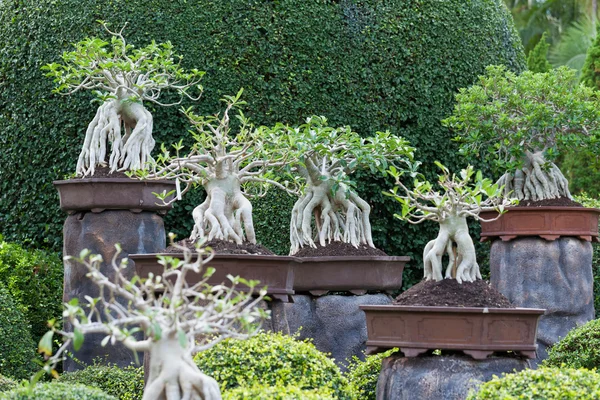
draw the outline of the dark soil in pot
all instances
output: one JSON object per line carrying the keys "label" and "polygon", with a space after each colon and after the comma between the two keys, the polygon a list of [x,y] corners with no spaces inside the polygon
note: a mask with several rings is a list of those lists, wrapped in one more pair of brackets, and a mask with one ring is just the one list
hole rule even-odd
{"label": "dark soil in pot", "polygon": [[323,247],[317,244],[317,248],[309,247],[304,247],[292,256],[301,257],[312,257],[335,256],[387,256],[387,254],[381,250],[364,245],[361,245],[357,248],[350,244],[336,241],[329,244]]}
{"label": "dark soil in pot", "polygon": [[474,282],[464,282],[460,284],[454,279],[444,279],[440,281],[423,281],[404,292],[395,299],[394,305],[417,306],[438,306],[461,307],[515,308],[505,296],[490,286],[488,282],[483,280],[477,280]]}
{"label": "dark soil in pot", "polygon": [[126,178],[133,179],[129,177],[123,172],[121,172],[115,171],[111,173],[109,167],[96,167],[93,175],[87,175],[83,178]]}
{"label": "dark soil in pot", "polygon": [[[274,253],[261,244],[255,244],[248,242],[244,242],[239,244],[232,242],[220,240],[213,240],[206,243],[206,246],[210,247],[214,250],[216,254],[236,254],[240,255],[244,254],[265,255],[275,255]],[[195,243],[189,239],[185,239],[177,242],[178,245],[183,246],[191,250],[196,251]],[[170,245],[163,253],[181,253],[181,250]]]}
{"label": "dark soil in pot", "polygon": [[561,198],[552,199],[538,200],[540,201],[524,200],[520,201],[517,206],[522,207],[532,207],[555,206],[578,207],[582,207],[582,204],[565,197],[559,197]]}

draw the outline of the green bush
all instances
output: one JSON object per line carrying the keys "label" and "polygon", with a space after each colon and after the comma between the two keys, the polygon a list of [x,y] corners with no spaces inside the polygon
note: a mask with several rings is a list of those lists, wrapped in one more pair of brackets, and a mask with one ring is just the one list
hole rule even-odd
{"label": "green bush", "polygon": [[550,45],[548,41],[547,34],[548,33],[544,32],[538,43],[529,53],[527,60],[527,66],[529,70],[535,73],[539,73],[548,72],[552,67],[552,66],[547,59],[548,50]]}
{"label": "green bush", "polygon": [[349,381],[351,390],[357,399],[366,400],[376,400],[376,391],[377,383],[381,370],[383,360],[399,350],[395,348],[384,352],[369,356],[363,361],[354,356],[347,369],[346,376]]}
{"label": "green bush", "polygon": [[0,284],[0,371],[2,375],[18,379],[27,379],[34,370],[35,366],[34,362],[36,345],[33,340],[30,333],[30,327],[25,317],[18,306],[4,286]]}
{"label": "green bush", "polygon": [[144,382],[144,374],[143,367],[128,366],[124,368],[116,366],[93,365],[78,371],[63,373],[58,380],[65,383],[74,384],[78,383],[93,387],[99,388],[107,394],[111,395],[121,400],[137,400],[143,398]]}
{"label": "green bush", "polygon": [[63,275],[63,263],[58,255],[38,250],[28,250],[18,244],[4,242],[0,235],[0,280],[6,287],[16,302],[23,306],[26,318],[31,324],[31,334],[36,343],[47,330],[47,321],[53,318],[60,318],[62,313]]}
{"label": "green bush", "polygon": [[581,72],[580,81],[587,86],[600,90],[600,34],[597,34],[595,39],[591,46],[588,48],[584,65]]}
{"label": "green bush", "polygon": [[9,392],[0,393],[0,400],[119,400],[115,397],[107,394],[96,388],[89,387],[84,385],[73,385],[54,381],[49,383],[40,384],[36,386],[31,394],[29,394],[27,388],[21,388],[15,389]]}
{"label": "green bush", "polygon": [[[40,69],[41,65],[58,61],[61,53],[86,36],[107,37],[95,20],[107,20],[115,30],[130,22],[124,32],[132,45],[144,45],[154,38],[157,42],[172,41],[177,53],[184,55],[182,66],[207,71],[204,81],[205,93],[195,109],[199,115],[215,114],[223,94],[235,94],[243,86],[246,114],[259,124],[271,125],[277,121],[297,125],[313,114],[326,116],[333,126],[349,124],[364,137],[386,128],[407,138],[418,150],[419,160],[438,160],[453,170],[461,161],[451,140],[454,134],[438,122],[451,113],[457,88],[470,86],[489,64],[505,64],[515,72],[525,68],[523,49],[510,16],[501,0],[452,0],[442,1],[400,0],[282,1],[240,0],[206,2],[149,0],[142,3],[123,0],[7,0],[0,2],[0,144],[0,219],[7,238],[60,250],[63,214],[58,208],[58,197],[50,182],[74,171],[88,122],[92,120],[97,104],[91,104],[92,93],[80,93],[67,97],[51,94],[53,84]],[[437,234],[435,225],[419,227],[392,221],[398,205],[380,193],[393,183],[364,173],[359,176],[359,193],[373,204],[374,243],[389,253],[413,256],[417,261],[410,263],[405,280],[409,283],[419,279],[421,274],[412,272],[420,264],[423,246]],[[255,208],[265,210],[261,218],[276,216],[257,227],[257,239],[280,254],[288,254],[288,220],[291,209],[288,195],[281,194],[255,202]],[[178,109],[148,106],[154,115],[154,130],[157,144],[174,142],[187,135],[188,124]],[[201,201],[201,192],[190,193],[166,216],[166,228],[185,238],[192,229],[191,209]],[[431,178],[435,168],[425,167]]]}
{"label": "green bush", "polygon": [[342,399],[348,398],[348,383],[334,362],[323,353],[319,352],[310,341],[300,341],[290,336],[279,333],[267,333],[263,332],[245,341],[229,339],[218,344],[209,350],[197,354],[194,359],[201,371],[217,380],[223,391],[241,386],[246,387],[251,387],[258,384],[271,386],[282,385],[294,385],[304,389],[318,389],[329,388],[333,390],[336,397]]}
{"label": "green bush", "polygon": [[3,392],[11,390],[17,387],[18,386],[18,382],[10,378],[3,375],[0,375],[0,392]]}
{"label": "green bush", "polygon": [[600,320],[593,320],[589,322],[573,329],[563,338],[548,349],[548,358],[544,360],[543,365],[553,367],[559,367],[563,366],[573,368],[585,368],[590,369],[600,367]]}
{"label": "green bush", "polygon": [[527,369],[518,373],[505,375],[501,378],[497,377],[481,385],[478,393],[470,393],[466,400],[494,400],[517,399],[562,400],[572,399],[585,400],[600,399],[600,374],[586,369],[554,368],[540,368],[536,370]]}
{"label": "green bush", "polygon": [[296,386],[290,385],[286,386],[282,385],[274,386],[257,385],[250,387],[238,387],[222,393],[223,400],[335,400],[330,391],[326,390],[306,390]]}

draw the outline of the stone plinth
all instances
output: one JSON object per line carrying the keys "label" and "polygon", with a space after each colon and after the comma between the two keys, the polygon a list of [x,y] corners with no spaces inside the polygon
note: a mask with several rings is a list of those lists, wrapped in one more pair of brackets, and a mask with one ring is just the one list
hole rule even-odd
{"label": "stone plinth", "polygon": [[[116,251],[115,244],[119,243],[123,249],[116,262],[133,253],[158,253],[166,248],[166,239],[163,221],[162,217],[153,212],[145,212],[135,213],[115,210],[98,213],[82,212],[67,216],[64,226],[64,255],[78,257],[82,249],[89,249],[92,253],[102,255],[104,261],[101,267],[101,272],[110,277],[114,276],[110,263]],[[135,361],[134,353],[120,345],[101,347],[100,343],[105,335],[86,335],[82,348],[74,353],[75,357],[85,363],[90,365],[96,357],[123,367]],[[86,303],[84,296],[98,297],[98,288],[85,276],[87,272],[85,267],[74,261],[65,261],[64,286],[63,301],[68,301],[73,298],[78,298],[81,304]],[[64,370],[68,372],[82,367],[71,360],[67,360],[64,364]],[[135,268],[131,260],[125,274],[129,277],[133,276]],[[70,330],[70,326],[65,323],[65,329]],[[143,357],[140,352],[139,357],[141,362]]]}
{"label": "stone plinth", "polygon": [[504,373],[509,373],[530,367],[526,359],[503,357],[494,357],[483,360],[475,360],[467,356],[453,355],[428,356],[409,358],[395,354],[383,360],[382,367],[377,386],[377,400],[422,400],[465,399],[471,388],[475,390],[481,383],[491,380],[494,375],[500,376]]}
{"label": "stone plinth", "polygon": [[550,242],[537,237],[519,238],[505,242],[497,240],[492,243],[490,258],[490,276],[491,285],[502,293],[514,304],[520,307],[542,308],[547,310],[540,320],[538,328],[538,362],[547,357],[546,348],[561,339],[574,327],[582,324],[594,318],[592,260],[592,246],[589,242],[576,238],[562,237]]}

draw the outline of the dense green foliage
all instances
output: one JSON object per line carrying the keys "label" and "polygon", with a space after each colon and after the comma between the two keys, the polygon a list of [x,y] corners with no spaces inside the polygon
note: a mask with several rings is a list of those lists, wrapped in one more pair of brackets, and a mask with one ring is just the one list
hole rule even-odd
{"label": "dense green foliage", "polygon": [[56,254],[38,250],[28,250],[17,244],[5,242],[0,235],[0,280],[6,287],[16,302],[21,305],[27,319],[31,324],[31,337],[37,342],[47,330],[47,321],[53,318],[60,318],[62,312],[63,266],[62,262]]}
{"label": "dense green foliage", "polygon": [[600,374],[585,369],[557,368],[540,368],[536,370],[526,369],[518,373],[504,375],[502,378],[497,377],[481,385],[478,393],[470,393],[466,400],[494,400],[517,399],[562,400],[574,399],[585,400],[600,399]]}
{"label": "dense green foliage", "polygon": [[528,55],[527,60],[527,66],[530,71],[537,73],[541,73],[549,71],[552,67],[552,66],[547,59],[548,50],[550,45],[547,40],[547,35],[545,31],[544,33],[536,46],[532,50]]}
{"label": "dense green foliage", "polygon": [[276,385],[295,385],[303,389],[316,389],[331,388],[334,392],[335,396],[341,399],[348,398],[347,389],[348,383],[332,359],[317,350],[310,341],[300,341],[290,336],[279,333],[267,333],[263,332],[247,340],[242,341],[230,339],[224,341],[209,350],[197,354],[194,359],[201,371],[217,380],[223,391],[240,386],[251,387],[258,384],[271,386]]}
{"label": "dense green foliage", "polygon": [[130,366],[123,368],[112,366],[94,365],[78,371],[63,373],[59,378],[60,382],[72,384],[82,384],[93,387],[99,388],[107,394],[114,396],[120,400],[137,400],[143,398],[144,382],[144,374],[143,367]]}
{"label": "dense green foliage", "polygon": [[30,334],[30,326],[21,309],[4,286],[0,284],[0,372],[6,376],[18,379],[28,379],[36,367],[33,361],[35,357],[35,350],[36,346]]}
{"label": "dense green foliage", "polygon": [[600,367],[600,320],[593,320],[585,324],[572,329],[566,336],[552,346],[548,352],[548,358],[544,361],[544,365],[552,367],[556,367],[585,368],[590,369]]}
{"label": "dense green foliage", "polygon": [[222,393],[223,400],[335,400],[336,398],[327,390],[306,390],[294,385],[279,385],[273,386],[255,385],[251,387],[238,387]]}
{"label": "dense green foliage", "polygon": [[[223,94],[234,94],[243,86],[248,105],[246,114],[258,124],[271,125],[276,122],[299,124],[309,115],[325,115],[333,126],[349,125],[364,137],[388,129],[407,138],[418,150],[417,159],[438,160],[453,168],[462,161],[450,141],[452,134],[438,122],[451,112],[455,90],[470,85],[488,64],[506,64],[513,71],[523,70],[525,63],[522,47],[511,18],[500,0],[455,0],[440,2],[409,0],[278,1],[238,0],[220,2],[168,1],[149,0],[143,3],[122,0],[8,0],[0,3],[0,140],[3,150],[0,156],[0,220],[8,240],[30,240],[34,245],[60,249],[63,215],[58,209],[58,198],[51,182],[73,172],[87,125],[93,117],[96,104],[90,104],[93,94],[81,93],[65,98],[51,93],[53,84],[39,67],[59,60],[61,53],[87,36],[107,37],[95,20],[108,20],[115,29],[130,21],[124,32],[131,44],[143,46],[153,39],[159,42],[172,41],[176,53],[183,55],[182,67],[207,71],[203,81],[205,92],[195,109],[200,116],[214,113]],[[391,220],[398,207],[380,193],[392,183],[365,173],[357,175],[360,195],[374,205],[372,216],[375,243],[389,253],[421,257],[422,247],[435,235],[436,225],[417,227]],[[259,222],[260,213],[256,216],[258,240],[280,254],[288,253],[288,195],[280,194],[255,203],[258,210],[267,209],[269,218],[287,223]],[[156,142],[171,143],[187,135],[187,121],[176,109],[147,105],[153,115]],[[167,228],[183,237],[191,233],[191,208],[200,202],[201,194],[191,194],[167,215]],[[416,274],[408,270],[409,281]]]}
{"label": "dense green foliage", "polygon": [[383,359],[384,359],[399,350],[395,348],[387,351],[369,356],[363,361],[355,357],[349,365],[346,375],[350,383],[350,389],[357,399],[366,400],[376,400],[376,391],[377,383],[381,370]]}
{"label": "dense green foliage", "polygon": [[14,380],[3,375],[0,375],[0,392],[3,392],[11,390],[17,387],[18,385],[17,381]]}
{"label": "dense green foliage", "polygon": [[597,90],[600,89],[600,35],[597,34],[595,39],[591,46],[588,49],[584,65],[582,69],[580,79],[582,83]]}
{"label": "dense green foliage", "polygon": [[0,399],[7,400],[117,400],[117,398],[104,393],[101,390],[83,385],[74,385],[53,381],[55,382],[41,384],[36,386],[30,395],[27,388],[20,388],[4,393],[0,393]]}

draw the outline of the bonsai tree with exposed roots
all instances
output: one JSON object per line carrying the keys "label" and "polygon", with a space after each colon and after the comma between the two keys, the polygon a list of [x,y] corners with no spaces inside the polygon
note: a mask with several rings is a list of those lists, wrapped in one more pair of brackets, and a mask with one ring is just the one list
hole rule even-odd
{"label": "bonsai tree with exposed roots", "polygon": [[[93,175],[97,166],[106,166],[107,144],[111,142],[111,150],[108,164],[111,172],[146,168],[146,162],[152,161],[151,153],[155,144],[152,134],[153,128],[153,118],[142,102],[147,101],[163,106],[178,105],[185,97],[196,100],[200,97],[201,88],[198,84],[205,72],[194,70],[187,72],[179,65],[182,57],[174,54],[171,42],[158,44],[153,41],[150,45],[137,49],[127,43],[122,34],[123,29],[119,32],[111,32],[104,22],[104,27],[111,36],[110,43],[98,38],[88,38],[75,44],[75,50],[62,54],[62,64],[54,63],[42,67],[57,85],[54,92],[67,95],[83,90],[93,90],[101,103],[95,116],[87,127],[83,148],[78,159],[76,171],[78,176]],[[164,104],[159,101],[161,92],[166,89],[173,89],[180,95],[179,101],[171,104]],[[198,90],[198,94],[194,95],[189,92],[194,88]]]}
{"label": "bonsai tree with exposed roots", "polygon": [[391,196],[402,204],[402,212],[394,217],[416,224],[430,220],[439,223],[439,232],[437,238],[426,244],[423,255],[425,280],[442,280],[442,256],[448,254],[449,262],[445,274],[445,278],[455,278],[460,284],[464,281],[471,282],[481,277],[473,242],[468,230],[467,217],[471,217],[477,220],[490,221],[495,219],[485,220],[478,215],[482,212],[494,210],[503,213],[505,207],[515,202],[502,197],[503,188],[488,179],[483,179],[480,171],[475,174],[472,165],[462,170],[460,176],[450,175],[449,170],[440,163],[436,162],[442,172],[437,181],[441,191],[435,189],[430,182],[419,178],[415,179],[413,189],[409,190],[399,179],[403,175],[394,168],[390,169],[389,173],[396,178],[396,187],[386,194]]}
{"label": "bonsai tree with exposed roots", "polygon": [[[183,147],[180,143],[173,146],[177,154],[173,155],[163,146],[163,152],[152,165],[150,171],[137,172],[139,177],[154,179],[174,179],[178,182],[184,182],[185,186],[172,201],[176,200],[196,184],[202,185],[206,192],[206,200],[193,210],[194,226],[190,239],[194,241],[205,238],[209,241],[214,239],[241,243],[245,240],[256,244],[252,215],[252,206],[248,197],[265,195],[268,188],[273,185],[293,193],[294,189],[287,184],[281,183],[273,171],[286,165],[289,156],[288,145],[284,141],[286,135],[278,135],[279,129],[253,126],[238,107],[246,103],[240,100],[242,90],[235,96],[225,96],[226,107],[222,115],[208,116],[195,115],[191,109],[184,110],[195,129],[191,131],[195,142],[188,154],[184,156],[179,156]],[[233,136],[230,118],[230,114],[234,108],[238,110],[237,117],[237,132]],[[164,193],[158,196],[164,200],[168,194]]]}
{"label": "bonsai tree with exposed roots", "polygon": [[[298,161],[291,164],[292,170],[303,178],[305,184],[293,208],[290,225],[291,254],[295,254],[304,246],[316,247],[315,240],[322,246],[335,241],[345,242],[357,247],[362,244],[374,247],[369,216],[371,208],[367,202],[360,198],[354,189],[354,183],[349,177],[358,167],[369,167],[373,172],[386,170],[390,162],[412,160],[414,150],[405,139],[392,135],[388,132],[378,132],[374,137],[362,138],[348,126],[338,128],[328,127],[325,117],[314,116],[307,119],[306,123],[297,128],[290,128],[289,141],[297,151]],[[312,227],[313,217],[316,227]]]}
{"label": "bonsai tree with exposed roots", "polygon": [[524,72],[518,76],[501,66],[489,66],[477,84],[462,90],[456,95],[457,103],[453,115],[442,122],[460,132],[456,140],[462,143],[461,152],[469,156],[479,157],[491,162],[502,174],[498,184],[504,187],[504,195],[511,194],[519,200],[544,200],[562,197],[571,198],[567,180],[553,161],[561,147],[578,148],[585,145],[597,153],[600,140],[600,105],[597,92],[576,83],[575,71],[563,67],[543,73]]}
{"label": "bonsai tree with exposed roots", "polygon": [[[112,262],[115,277],[111,279],[100,272],[101,256],[84,251],[77,261],[89,271],[87,275],[100,289],[100,298],[87,297],[85,306],[79,305],[76,299],[66,303],[63,315],[73,326],[73,332],[66,332],[54,327],[41,339],[39,349],[48,359],[44,369],[55,374],[54,368],[63,358],[65,352],[71,344],[77,351],[88,333],[102,333],[107,335],[101,344],[120,342],[133,351],[148,351],[150,355],[149,375],[144,391],[143,400],[221,400],[218,383],[200,371],[193,361],[193,354],[207,349],[229,337],[244,339],[258,331],[260,323],[268,314],[257,306],[266,294],[265,290],[258,291],[258,296],[253,298],[252,293],[258,282],[230,277],[231,285],[210,286],[207,282],[214,269],[204,267],[214,255],[199,248],[195,260],[192,251],[184,247],[178,247],[184,255],[182,260],[169,257],[158,257],[165,270],[162,276],[149,275],[147,279],[140,279],[137,275],[129,281],[122,273],[127,267],[127,259],[123,259],[119,265],[116,261],[119,249]],[[61,347],[52,356],[52,340],[54,334],[59,334],[65,339]],[[190,285],[185,281],[189,273],[201,274],[203,278],[197,283]],[[145,334],[146,340],[137,340],[133,334],[140,331]],[[246,284],[248,293],[244,293],[236,288],[238,284]]]}

